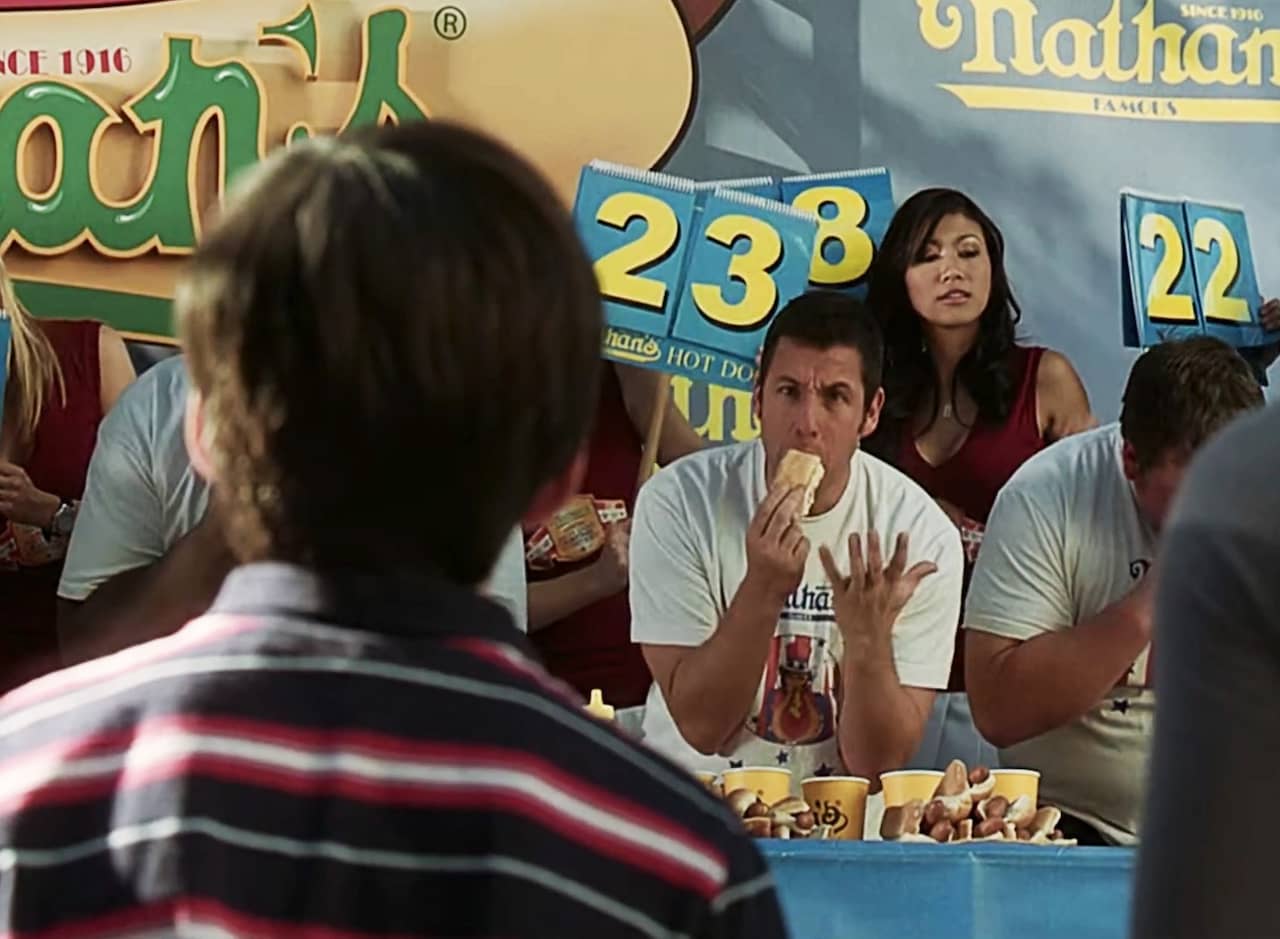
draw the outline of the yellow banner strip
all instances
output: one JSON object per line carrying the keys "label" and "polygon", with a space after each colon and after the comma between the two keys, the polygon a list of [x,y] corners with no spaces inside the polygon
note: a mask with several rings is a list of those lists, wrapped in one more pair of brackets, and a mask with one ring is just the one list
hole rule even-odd
{"label": "yellow banner strip", "polygon": [[1280,99],[1244,99],[1192,97],[1133,96],[1020,87],[945,83],[938,86],[954,95],[969,108],[1044,112],[1145,120],[1211,123],[1280,123]]}

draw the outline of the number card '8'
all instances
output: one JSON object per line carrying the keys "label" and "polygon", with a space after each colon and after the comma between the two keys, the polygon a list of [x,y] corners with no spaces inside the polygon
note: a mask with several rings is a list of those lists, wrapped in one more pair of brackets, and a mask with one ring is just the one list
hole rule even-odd
{"label": "number card '8'", "polygon": [[1124,287],[1126,314],[1135,320],[1125,324],[1130,344],[1148,346],[1172,338],[1203,332],[1242,348],[1264,343],[1258,319],[1261,304],[1243,212],[1237,209],[1123,193],[1122,200],[1123,265],[1127,269]]}
{"label": "number card '8'", "polygon": [[814,252],[809,280],[810,287],[864,292],[866,279],[878,248],[895,211],[890,175],[884,167],[848,172],[837,172],[785,178],[781,182],[781,199],[790,206],[817,214],[819,220],[818,241]]}

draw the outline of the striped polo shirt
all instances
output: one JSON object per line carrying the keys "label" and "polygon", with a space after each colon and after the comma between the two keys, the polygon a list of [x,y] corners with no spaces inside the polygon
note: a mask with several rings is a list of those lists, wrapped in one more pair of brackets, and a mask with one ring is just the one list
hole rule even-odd
{"label": "striped polo shirt", "polygon": [[785,935],[771,879],[760,856],[727,809],[684,772],[583,713],[578,698],[544,673],[504,610],[472,593],[437,581],[348,576],[323,578],[288,564],[257,564],[233,571],[210,612],[172,636],[39,679],[0,699],[0,935],[25,939],[173,936],[350,939],[367,936],[772,937]]}

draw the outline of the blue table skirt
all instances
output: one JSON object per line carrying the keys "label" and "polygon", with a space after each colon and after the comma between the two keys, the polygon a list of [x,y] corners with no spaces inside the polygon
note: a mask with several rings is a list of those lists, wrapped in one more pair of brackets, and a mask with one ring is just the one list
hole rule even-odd
{"label": "blue table skirt", "polygon": [[1031,939],[1124,939],[1128,930],[1134,850],[1118,848],[1060,848],[992,843],[954,846],[868,842],[802,842],[763,840],[758,843],[773,871],[792,939]]}

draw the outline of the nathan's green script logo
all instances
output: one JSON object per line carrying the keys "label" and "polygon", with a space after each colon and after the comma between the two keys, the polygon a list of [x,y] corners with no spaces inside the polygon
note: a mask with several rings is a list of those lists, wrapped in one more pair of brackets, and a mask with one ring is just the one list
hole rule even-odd
{"label": "nathan's green script logo", "polygon": [[[266,138],[266,95],[262,82],[249,66],[237,60],[201,61],[198,37],[169,35],[166,40],[166,64],[152,84],[122,106],[119,113],[97,95],[69,81],[42,78],[19,85],[0,106],[0,249],[15,243],[42,256],[63,254],[86,242],[103,255],[128,258],[151,251],[179,255],[191,252],[199,234],[195,152],[209,122],[218,120],[216,177],[219,195],[236,173],[260,159],[271,145]],[[357,96],[342,128],[390,120],[426,119],[426,110],[403,81],[411,21],[403,9],[390,9],[372,13],[363,23],[362,62]],[[151,136],[150,169],[145,183],[132,198],[117,202],[104,195],[99,181],[101,144],[106,131],[128,120],[139,136]],[[307,76],[315,76],[316,47],[315,16],[309,5],[287,23],[261,27],[259,41],[291,44],[307,59]],[[24,165],[33,135],[44,126],[51,130],[55,149],[52,183],[43,191],[32,191]],[[301,123],[288,132],[290,141],[310,134],[312,129]]]}

